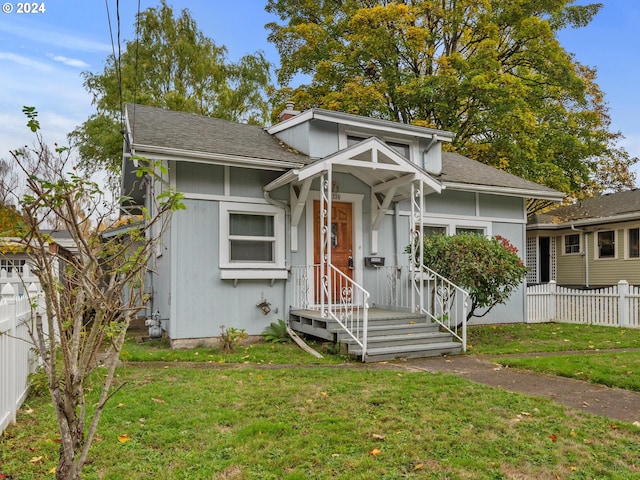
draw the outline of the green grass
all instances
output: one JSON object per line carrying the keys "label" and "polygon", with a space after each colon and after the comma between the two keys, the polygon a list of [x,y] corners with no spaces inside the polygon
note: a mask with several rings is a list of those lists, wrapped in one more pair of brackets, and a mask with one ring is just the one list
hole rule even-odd
{"label": "green grass", "polygon": [[480,326],[470,326],[468,330],[468,349],[469,353],[488,355],[572,351],[589,351],[631,348],[640,348],[640,329],[622,329],[613,327],[552,323],[546,324],[515,324]]}
{"label": "green grass", "polygon": [[502,358],[498,360],[500,364],[515,368],[525,369],[533,371],[583,380],[594,383],[636,391],[640,391],[640,352],[621,352],[620,353],[568,356],[555,355],[551,356],[522,358]]}
{"label": "green grass", "polygon": [[135,336],[131,335],[124,347],[120,358],[126,362],[194,362],[217,363],[266,364],[332,364],[350,362],[346,356],[331,354],[333,344],[317,342],[308,342],[310,346],[323,355],[323,359],[319,359],[304,351],[294,343],[255,343],[246,345],[240,344],[235,353],[223,353],[220,349],[200,347],[188,349],[171,349],[167,340],[163,339],[146,340],[140,343],[136,341]]}
{"label": "green grass", "polygon": [[[402,372],[384,369],[336,366],[293,368],[205,365],[200,368],[184,368],[172,364],[162,367],[139,365],[120,368],[117,380],[123,387],[106,406],[84,478],[89,479],[342,479],[598,479],[625,479],[637,477],[640,466],[640,430],[628,424],[616,424],[599,417],[573,413],[552,402],[478,385],[450,375]],[[54,478],[49,471],[55,465],[59,446],[52,405],[46,397],[30,398],[19,413],[17,426],[10,427],[0,441],[0,473],[8,478],[24,480]],[[117,436],[125,435],[131,440],[121,443]]]}

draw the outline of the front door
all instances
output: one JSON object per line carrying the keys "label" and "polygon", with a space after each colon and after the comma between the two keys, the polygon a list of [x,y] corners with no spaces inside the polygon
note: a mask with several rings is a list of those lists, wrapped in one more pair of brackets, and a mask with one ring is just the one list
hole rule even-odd
{"label": "front door", "polygon": [[[331,213],[331,231],[330,235],[331,257],[331,264],[346,276],[353,279],[353,237],[352,204],[344,202],[332,202]],[[319,265],[321,261],[320,257],[321,235],[320,212],[320,202],[316,200],[314,203],[314,264]],[[332,281],[333,300],[335,301],[340,298],[340,287],[344,282],[336,281]],[[316,301],[320,301],[320,283],[317,278],[316,283]]]}

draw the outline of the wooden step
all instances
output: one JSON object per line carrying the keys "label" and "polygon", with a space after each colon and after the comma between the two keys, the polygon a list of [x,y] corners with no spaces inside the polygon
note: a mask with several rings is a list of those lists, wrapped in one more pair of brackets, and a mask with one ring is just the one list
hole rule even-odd
{"label": "wooden step", "polygon": [[[381,347],[367,348],[368,352],[364,360],[366,362],[371,362],[388,361],[437,356],[460,353],[462,348],[460,343],[456,342],[443,342],[437,343],[418,345],[410,345],[387,347]],[[360,347],[354,347],[349,349],[349,354],[358,358],[362,358],[362,351]]]}
{"label": "wooden step", "polygon": [[[367,337],[367,348],[390,347],[408,345],[417,345],[448,342],[452,340],[451,334],[444,332],[426,332],[428,333],[405,334],[395,334],[383,335],[371,337]],[[349,347],[358,344],[349,335],[348,338],[338,340]]]}
{"label": "wooden step", "polygon": [[[368,331],[368,338],[390,335],[416,334],[425,333],[435,333],[439,332],[439,325],[432,323],[421,323],[417,324],[380,325],[369,326]],[[341,329],[340,329],[336,331],[338,340],[339,341],[351,338],[348,334]],[[361,329],[356,331],[360,333]]]}

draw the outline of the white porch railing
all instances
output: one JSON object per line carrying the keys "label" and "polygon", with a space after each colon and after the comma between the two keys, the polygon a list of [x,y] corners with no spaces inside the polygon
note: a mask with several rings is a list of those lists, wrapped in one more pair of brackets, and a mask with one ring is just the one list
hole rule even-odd
{"label": "white porch railing", "polygon": [[608,287],[589,289],[570,288],[559,286],[553,281],[545,284],[527,286],[527,302],[528,314],[527,321],[532,323],[552,321],[633,328],[640,328],[640,287],[631,285],[625,280],[621,280],[618,284]]}
{"label": "white porch railing", "polygon": [[372,284],[371,293],[371,303],[377,307],[424,313],[429,320],[437,323],[445,330],[449,332],[461,342],[463,351],[466,351],[468,294],[465,290],[451,282],[436,272],[424,266],[424,272],[416,274],[421,276],[422,295],[416,296],[422,298],[423,305],[418,304],[419,298],[412,294],[413,283],[411,275],[417,275],[407,266],[390,267],[378,267],[375,272],[375,280]]}
{"label": "white porch railing", "polygon": [[[329,270],[331,278],[323,278],[320,264],[310,266],[295,266],[291,268],[292,308],[297,309],[322,311],[324,316],[332,318],[356,341],[366,355],[368,315],[369,301],[378,308],[425,314],[424,318],[437,323],[461,342],[463,351],[466,351],[467,335],[467,305],[468,293],[434,271],[427,269],[422,273],[422,296],[424,305],[417,304],[412,292],[411,272],[408,267],[382,267],[367,273],[367,290],[333,267]],[[327,301],[328,284],[337,297]]]}
{"label": "white porch railing", "polygon": [[18,297],[12,285],[7,283],[2,287],[0,295],[0,433],[11,423],[15,423],[17,411],[25,400],[28,392],[28,377],[36,368],[36,357],[32,347],[29,330],[33,312],[32,300],[38,298],[38,288],[34,283],[27,288],[27,295]]}
{"label": "white porch railing", "polygon": [[363,360],[366,355],[367,344],[368,306],[369,293],[341,271],[331,265],[325,265],[326,273],[323,273],[321,265],[312,265],[308,266],[295,266],[291,268],[291,284],[293,288],[292,308],[299,309],[320,311],[323,316],[335,320],[346,333],[359,345],[362,350]]}

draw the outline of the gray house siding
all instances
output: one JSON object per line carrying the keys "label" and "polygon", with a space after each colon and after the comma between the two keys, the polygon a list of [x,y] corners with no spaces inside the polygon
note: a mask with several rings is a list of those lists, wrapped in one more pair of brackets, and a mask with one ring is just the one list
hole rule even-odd
{"label": "gray house siding", "polygon": [[[171,319],[169,330],[173,340],[214,337],[219,336],[221,325],[244,329],[251,335],[258,335],[271,322],[284,317],[284,280],[277,280],[273,284],[268,280],[225,280],[220,279],[219,260],[219,202],[204,200],[185,200],[186,210],[177,213],[174,217],[174,262],[176,274],[173,278],[170,297]],[[266,299],[271,305],[271,312],[265,316],[256,305]]]}

